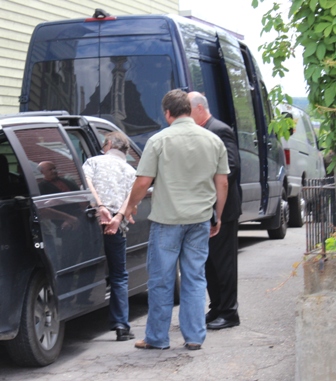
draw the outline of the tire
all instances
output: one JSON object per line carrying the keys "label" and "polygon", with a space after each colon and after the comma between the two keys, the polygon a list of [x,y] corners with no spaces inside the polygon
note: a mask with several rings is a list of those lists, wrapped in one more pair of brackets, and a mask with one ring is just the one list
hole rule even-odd
{"label": "tire", "polygon": [[176,272],[176,276],[174,288],[174,305],[179,305],[180,303],[180,289],[181,281],[180,268],[178,263],[177,265]]}
{"label": "tire", "polygon": [[62,346],[64,335],[64,322],[59,322],[58,319],[56,299],[49,283],[43,274],[40,272],[34,274],[29,284],[23,307],[21,321],[18,334],[14,339],[7,342],[7,349],[10,356],[15,363],[21,366],[28,366],[32,367],[49,365],[55,361],[58,357]]}
{"label": "tire", "polygon": [[289,209],[289,223],[288,223],[290,227],[302,227],[304,223],[305,219],[305,201],[302,196],[302,195],[301,191],[296,197],[291,198],[290,197],[288,201]]}
{"label": "tire", "polygon": [[289,211],[286,192],[284,188],[282,188],[282,191],[280,203],[280,218],[281,222],[280,226],[276,229],[268,230],[268,234],[270,239],[282,239],[286,236],[288,220],[289,218]]}

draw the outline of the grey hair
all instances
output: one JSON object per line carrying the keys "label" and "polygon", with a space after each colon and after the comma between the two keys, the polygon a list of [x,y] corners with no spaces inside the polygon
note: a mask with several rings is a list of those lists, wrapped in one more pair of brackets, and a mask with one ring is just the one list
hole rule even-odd
{"label": "grey hair", "polygon": [[196,107],[199,103],[200,104],[207,110],[209,110],[209,107],[208,102],[206,97],[200,93],[197,93],[195,92],[192,97],[190,101],[192,107]]}
{"label": "grey hair", "polygon": [[128,138],[125,134],[119,131],[115,131],[110,133],[106,134],[105,139],[104,145],[105,145],[109,142],[111,142],[111,148],[116,149],[117,149],[125,154],[127,154],[128,151],[130,146]]}

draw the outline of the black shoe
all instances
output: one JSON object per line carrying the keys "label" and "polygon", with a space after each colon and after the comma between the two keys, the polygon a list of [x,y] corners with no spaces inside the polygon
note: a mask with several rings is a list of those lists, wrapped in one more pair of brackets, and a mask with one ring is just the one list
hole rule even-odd
{"label": "black shoe", "polygon": [[209,310],[209,312],[205,314],[206,324],[207,324],[211,322],[217,318],[218,316],[218,312],[214,310]]}
{"label": "black shoe", "polygon": [[231,320],[227,320],[221,317],[218,317],[218,318],[207,324],[207,329],[217,330],[237,326],[240,324],[239,318],[238,318]]}
{"label": "black shoe", "polygon": [[117,341],[127,341],[135,338],[135,336],[129,329],[125,329],[117,328],[116,331],[117,337]]}

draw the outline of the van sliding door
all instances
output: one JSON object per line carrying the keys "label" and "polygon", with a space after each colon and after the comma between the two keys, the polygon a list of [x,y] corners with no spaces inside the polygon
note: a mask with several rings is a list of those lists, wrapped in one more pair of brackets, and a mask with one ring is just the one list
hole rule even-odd
{"label": "van sliding door", "polygon": [[198,91],[204,92],[208,100],[211,113],[217,118],[231,126],[235,131],[237,138],[241,160],[241,178],[240,182],[243,195],[243,214],[240,221],[252,220],[260,216],[261,202],[260,164],[259,153],[259,145],[252,100],[247,75],[241,54],[238,46],[227,45],[223,50],[223,41],[219,47],[217,39],[210,40],[198,37],[196,39],[200,54],[200,65],[203,82],[203,90],[198,83]]}
{"label": "van sliding door", "polygon": [[240,46],[249,80],[251,85],[251,91],[257,124],[258,137],[260,142],[264,142],[260,147],[259,152],[261,163],[260,171],[263,201],[262,204],[262,211],[267,214],[272,214],[276,210],[281,192],[281,188],[282,184],[279,177],[283,163],[283,152],[279,142],[275,134],[268,134],[268,127],[272,118],[272,112],[268,97],[267,91],[262,79],[259,69],[254,59],[249,50],[242,42]]}

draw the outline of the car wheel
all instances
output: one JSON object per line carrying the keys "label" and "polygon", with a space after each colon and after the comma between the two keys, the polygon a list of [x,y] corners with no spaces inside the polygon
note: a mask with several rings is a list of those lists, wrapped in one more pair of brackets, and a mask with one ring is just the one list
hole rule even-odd
{"label": "car wheel", "polygon": [[32,277],[24,302],[20,326],[18,334],[14,339],[7,342],[7,346],[8,352],[14,362],[21,366],[45,366],[55,361],[58,357],[62,346],[64,334],[64,322],[58,321],[57,305],[55,296],[49,283],[43,274],[39,272]]}
{"label": "car wheel", "polygon": [[178,262],[176,269],[176,276],[174,290],[174,305],[179,305],[180,303],[180,293],[181,277],[179,264]]}
{"label": "car wheel", "polygon": [[292,227],[302,227],[304,223],[305,219],[305,201],[303,197],[301,192],[295,197],[291,198],[290,197],[288,201],[289,207],[289,226]]}
{"label": "car wheel", "polygon": [[289,210],[288,206],[287,195],[285,190],[283,187],[280,203],[280,216],[281,222],[280,227],[276,229],[268,230],[268,234],[270,239],[283,239],[285,236],[287,231],[287,227],[289,216]]}

